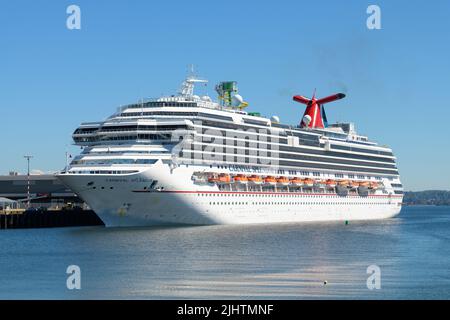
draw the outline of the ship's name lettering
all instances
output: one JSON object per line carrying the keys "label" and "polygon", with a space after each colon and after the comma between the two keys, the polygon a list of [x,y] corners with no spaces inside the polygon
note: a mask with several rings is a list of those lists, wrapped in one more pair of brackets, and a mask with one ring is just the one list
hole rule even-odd
{"label": "ship's name lettering", "polygon": [[134,178],[130,181],[133,182],[147,182],[145,183],[149,182],[153,182],[152,181],[151,179],[143,178]]}
{"label": "ship's name lettering", "polygon": [[128,179],[120,179],[110,178],[105,180],[108,182],[118,182],[125,183],[129,182]]}

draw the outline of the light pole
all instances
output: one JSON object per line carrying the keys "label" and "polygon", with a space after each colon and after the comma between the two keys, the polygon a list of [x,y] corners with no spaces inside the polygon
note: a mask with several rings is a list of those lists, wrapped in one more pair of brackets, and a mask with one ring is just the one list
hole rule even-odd
{"label": "light pole", "polygon": [[25,155],[24,157],[27,161],[27,209],[31,208],[30,207],[30,160],[34,157],[30,155]]}

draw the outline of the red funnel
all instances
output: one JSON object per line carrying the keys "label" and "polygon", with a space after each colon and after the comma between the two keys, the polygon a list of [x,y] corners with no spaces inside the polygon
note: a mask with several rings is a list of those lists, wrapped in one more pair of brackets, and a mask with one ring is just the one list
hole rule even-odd
{"label": "red funnel", "polygon": [[[339,100],[345,97],[345,94],[339,93],[334,95],[319,99],[316,99],[314,94],[312,99],[307,98],[303,96],[299,95],[294,96],[293,100],[303,104],[307,105],[305,112],[301,121],[301,127],[318,128],[324,128],[324,123],[321,110],[323,104]],[[309,123],[305,122],[305,120],[309,120],[307,116],[311,119]]]}

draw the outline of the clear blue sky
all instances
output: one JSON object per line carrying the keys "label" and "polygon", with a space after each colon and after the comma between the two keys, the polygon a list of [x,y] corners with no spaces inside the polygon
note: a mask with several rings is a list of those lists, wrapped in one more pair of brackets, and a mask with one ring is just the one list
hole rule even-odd
{"label": "clear blue sky", "polygon": [[[80,151],[71,145],[71,134],[80,122],[101,120],[111,114],[117,106],[138,100],[141,96],[152,97],[175,92],[185,75],[188,64],[195,63],[198,74],[210,79],[209,94],[213,94],[213,84],[221,80],[238,80],[241,95],[250,103],[249,110],[258,111],[268,116],[276,114],[286,123],[298,123],[304,108],[290,99],[293,94],[310,95],[316,87],[319,97],[339,91],[347,92],[347,99],[327,107],[329,121],[354,121],[360,132],[381,143],[390,145],[394,150],[406,190],[450,189],[449,105],[450,67],[450,1],[233,1],[86,1],[26,1],[2,1],[0,8],[0,149],[0,174],[11,170],[26,171],[26,163],[22,156],[28,153],[34,155],[31,168],[48,171],[64,167],[66,145],[73,155]],[[369,4],[378,4],[382,11],[382,30],[366,29],[366,9]],[[82,30],[66,29],[66,7],[74,3],[81,7]]]}

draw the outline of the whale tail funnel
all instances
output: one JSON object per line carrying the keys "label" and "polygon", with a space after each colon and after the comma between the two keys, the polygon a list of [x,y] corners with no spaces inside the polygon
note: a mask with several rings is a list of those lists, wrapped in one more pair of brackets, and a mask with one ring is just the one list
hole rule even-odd
{"label": "whale tail funnel", "polygon": [[301,127],[316,128],[325,128],[328,124],[326,114],[323,106],[324,104],[339,100],[344,98],[346,94],[338,93],[324,98],[318,99],[315,98],[315,91],[313,97],[310,99],[301,95],[297,95],[293,96],[293,100],[306,105],[306,109],[302,118],[300,125]]}

